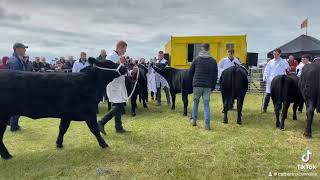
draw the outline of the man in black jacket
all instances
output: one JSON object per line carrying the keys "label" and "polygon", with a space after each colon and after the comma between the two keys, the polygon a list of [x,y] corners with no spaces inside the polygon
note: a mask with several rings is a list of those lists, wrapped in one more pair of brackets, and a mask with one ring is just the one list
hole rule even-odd
{"label": "man in black jacket", "polygon": [[202,49],[197,57],[193,60],[192,65],[190,69],[190,74],[193,78],[193,83],[192,81],[193,88],[194,100],[193,104],[192,119],[191,124],[194,126],[198,125],[196,123],[198,116],[198,107],[200,98],[202,95],[204,106],[205,128],[206,130],[210,130],[210,119],[211,121],[210,114],[210,96],[211,92],[215,87],[217,79],[218,71],[217,65],[215,59],[211,57],[209,52],[210,48],[209,44],[203,44]]}

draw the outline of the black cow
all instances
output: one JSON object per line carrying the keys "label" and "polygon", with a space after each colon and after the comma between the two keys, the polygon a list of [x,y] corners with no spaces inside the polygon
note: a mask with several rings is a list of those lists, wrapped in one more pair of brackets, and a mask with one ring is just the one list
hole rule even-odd
{"label": "black cow", "polygon": [[[284,129],[284,122],[287,117],[288,109],[289,108],[291,103],[293,103],[293,120],[297,120],[297,114],[296,116],[297,109],[303,99],[298,86],[299,80],[296,74],[297,73],[288,73],[290,74],[283,75],[279,75],[274,78],[271,83],[271,97],[274,105],[274,109],[276,118],[276,127],[282,129]],[[281,123],[279,120],[280,112],[282,108],[281,121]]]}
{"label": "black cow", "polygon": [[[147,83],[148,83],[147,79],[147,75],[148,69],[143,65],[140,64],[135,66],[133,65],[126,65],[126,66],[129,70],[133,70],[134,68],[138,68],[139,70],[139,75],[137,84],[135,89],[131,97],[131,112],[132,116],[136,116],[137,100],[138,94],[141,99],[143,103],[143,107],[146,108],[148,108],[146,101],[147,101],[148,92]],[[131,94],[137,79],[138,71],[136,70],[134,70],[134,72],[132,76],[126,78],[126,86],[128,91],[128,95],[130,95],[130,92]]]}
{"label": "black cow", "polygon": [[241,120],[242,113],[242,109],[245,96],[248,89],[248,77],[247,79],[248,74],[247,70],[242,66],[237,64],[234,64],[236,65],[226,69],[222,72],[219,82],[220,80],[220,85],[223,103],[224,123],[228,124],[228,115],[227,117],[228,110],[232,109],[233,103],[236,98],[237,101],[237,122],[238,124],[242,124],[242,118]]}
{"label": "black cow", "polygon": [[177,69],[170,67],[164,65],[159,63],[155,63],[157,64],[152,64],[152,66],[155,70],[157,72],[164,77],[167,81],[170,87],[170,92],[172,99],[172,109],[175,109],[175,106],[176,94],[181,93],[182,93],[182,100],[184,104],[184,111],[183,115],[187,117],[188,99],[188,94],[192,94],[193,92],[192,80],[193,80],[189,73],[189,69]]}
{"label": "black cow", "polygon": [[320,62],[313,62],[313,63],[305,65],[302,69],[301,77],[300,78],[299,87],[304,99],[306,105],[307,117],[307,123],[304,134],[307,137],[312,137],[312,125],[314,114],[314,110],[316,110],[318,114],[320,111]]}
{"label": "black cow", "polygon": [[106,68],[116,69],[120,66],[110,61],[96,62],[94,58],[89,58],[89,62],[95,65],[86,67],[79,73],[41,73],[14,71],[0,71],[0,126],[0,154],[2,158],[7,159],[12,157],[3,143],[3,136],[8,122],[11,116],[16,115],[24,116],[35,119],[50,117],[55,118],[60,118],[59,134],[56,142],[57,148],[62,148],[64,135],[68,129],[71,120],[78,121],[85,121],[91,131],[95,136],[100,146],[103,148],[109,147],[101,136],[98,128],[96,114],[101,95],[107,84],[117,77],[119,77],[119,73],[124,74],[128,71],[122,66],[118,71],[102,69],[100,68]]}

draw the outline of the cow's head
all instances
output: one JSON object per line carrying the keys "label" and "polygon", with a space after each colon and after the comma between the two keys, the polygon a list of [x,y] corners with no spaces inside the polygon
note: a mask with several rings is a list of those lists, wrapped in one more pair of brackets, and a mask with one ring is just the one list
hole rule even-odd
{"label": "cow's head", "polygon": [[171,76],[172,72],[172,68],[171,67],[164,64],[158,63],[153,63],[151,64],[154,70],[161,75],[166,79],[167,79]]}
{"label": "cow's head", "polygon": [[151,65],[154,70],[160,74],[162,74],[165,70],[167,67],[165,64],[157,63],[152,63]]}
{"label": "cow's head", "polygon": [[315,57],[313,61],[312,62],[312,63],[319,64],[320,64],[320,57]]}
{"label": "cow's head", "polygon": [[102,61],[98,61],[94,58],[90,57],[88,60],[90,66],[87,67],[80,71],[82,72],[90,74],[95,74],[93,75],[97,77],[95,78],[102,80],[106,83],[110,83],[113,79],[118,77],[127,73],[127,69],[122,65],[118,64],[108,60]]}

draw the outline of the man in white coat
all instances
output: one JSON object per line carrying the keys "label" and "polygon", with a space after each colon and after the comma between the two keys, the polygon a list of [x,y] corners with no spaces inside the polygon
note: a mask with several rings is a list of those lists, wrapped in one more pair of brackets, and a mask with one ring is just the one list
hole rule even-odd
{"label": "man in white coat", "polygon": [[277,75],[282,75],[286,74],[286,71],[290,72],[289,71],[290,66],[289,66],[288,62],[280,57],[281,53],[281,50],[279,49],[275,49],[273,53],[274,59],[270,60],[267,64],[264,70],[263,79],[264,82],[266,82],[266,94],[262,111],[266,113],[267,109],[270,99],[271,95],[270,88],[271,90],[271,83],[274,77],[279,76]]}
{"label": "man in white coat", "polygon": [[74,62],[76,63],[73,64],[72,71],[73,72],[81,72],[79,71],[86,67],[90,65],[89,64],[87,61],[86,54],[85,52],[81,52],[80,57],[80,59]]}
{"label": "man in white coat", "polygon": [[[156,104],[159,106],[161,106],[161,90],[162,88],[165,92],[167,101],[167,105],[169,106],[171,105],[169,89],[169,85],[165,78],[158,73],[155,73],[156,86],[157,88],[156,94],[156,98],[158,103]],[[164,64],[164,65],[168,65],[168,61],[164,58],[164,52],[159,50],[157,63]]]}
{"label": "man in white coat", "polygon": [[[302,71],[303,67],[307,64],[310,64],[311,56],[307,54],[303,54],[305,55],[302,55],[301,61],[297,67],[296,68],[296,73],[299,78],[300,78]],[[301,112],[302,112],[304,104],[304,102],[302,102],[299,104],[298,111]]]}
{"label": "man in white coat", "polygon": [[223,71],[228,68],[235,65],[235,63],[238,64],[240,64],[240,61],[236,58],[234,56],[234,49],[229,49],[228,52],[228,57],[221,59],[218,64],[218,79],[220,79],[220,77]]}
{"label": "man in white coat", "polygon": [[[235,58],[234,55],[234,49],[229,49],[228,52],[228,57],[224,58],[220,60],[217,66],[218,66],[218,83],[221,76],[222,72],[230,67],[235,66],[235,62],[237,64],[241,64],[239,60],[240,59]],[[233,102],[232,104],[235,104],[234,103],[234,99]],[[232,105],[232,109],[233,109],[233,105]],[[219,85],[220,87],[220,84]]]}
{"label": "man in white coat", "polygon": [[[110,121],[114,116],[115,118],[115,128],[117,133],[123,133],[127,131],[123,128],[122,123],[121,117],[124,112],[124,105],[126,102],[128,97],[126,88],[125,83],[125,75],[121,75],[120,77],[114,79],[112,82],[108,84],[107,89],[107,95],[110,103],[111,102],[112,103],[112,107],[110,111],[99,121],[98,120],[98,125],[101,133],[106,134],[105,130],[104,129],[105,124]],[[124,58],[119,58],[125,54],[127,47],[127,43],[124,41],[119,41],[116,46],[116,50],[112,51],[111,53],[107,55],[106,60],[109,60],[114,62],[115,63],[123,64],[125,60]]]}
{"label": "man in white coat", "polygon": [[298,77],[300,77],[302,72],[302,70],[305,65],[310,63],[311,56],[306,54],[302,55],[301,61],[297,67],[296,68],[296,72]]}

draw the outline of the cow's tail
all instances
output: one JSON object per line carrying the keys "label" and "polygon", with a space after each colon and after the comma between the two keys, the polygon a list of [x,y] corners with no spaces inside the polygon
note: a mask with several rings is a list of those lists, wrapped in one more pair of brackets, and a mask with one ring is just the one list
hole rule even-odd
{"label": "cow's tail", "polygon": [[278,91],[279,95],[278,93],[278,98],[277,105],[281,106],[281,105],[284,101],[287,96],[288,86],[288,84],[286,84],[286,79],[287,75],[281,75],[280,83]]}
{"label": "cow's tail", "polygon": [[232,73],[231,79],[232,77],[231,81],[232,79],[232,85],[231,89],[232,93],[232,99],[236,97],[236,88],[235,90],[236,86],[236,79],[237,69],[239,65],[237,64],[235,64],[234,69]]}

